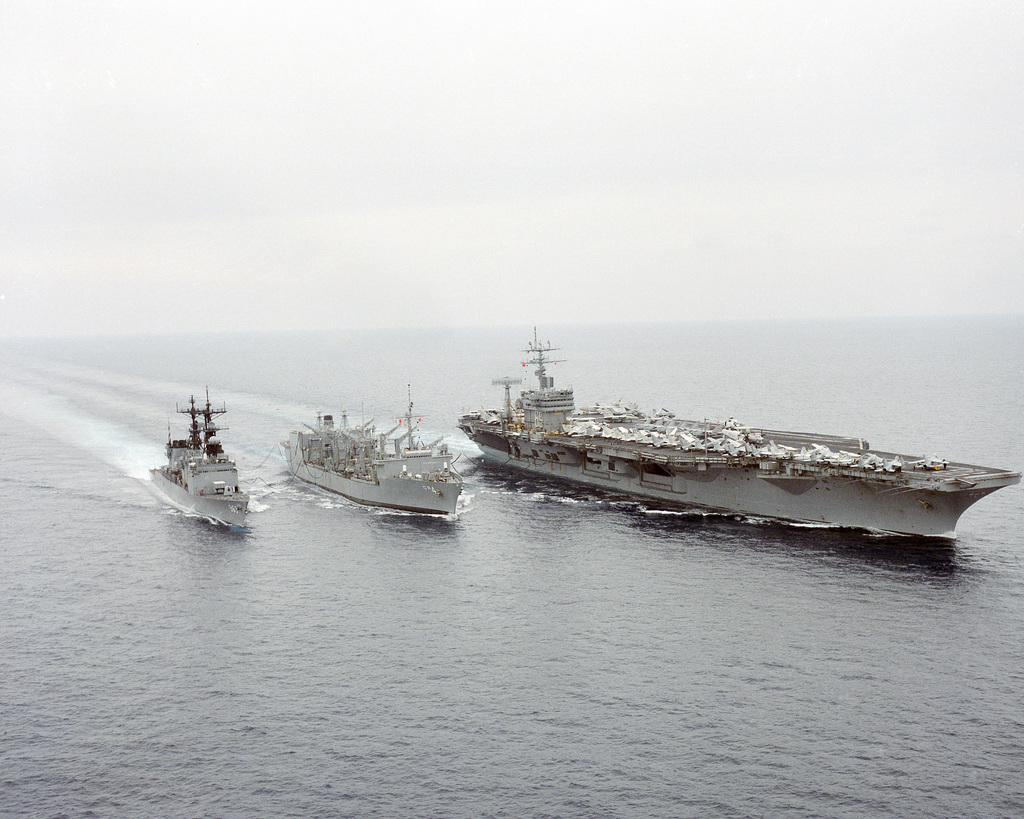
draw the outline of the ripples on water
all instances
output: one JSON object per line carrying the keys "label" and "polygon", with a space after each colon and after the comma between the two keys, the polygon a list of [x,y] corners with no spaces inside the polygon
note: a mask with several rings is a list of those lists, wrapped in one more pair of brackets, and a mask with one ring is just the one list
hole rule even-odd
{"label": "ripples on water", "polygon": [[[957,543],[929,543],[660,508],[462,461],[467,497],[454,521],[365,509],[290,481],[272,444],[321,407],[318,397],[243,373],[210,393],[228,401],[226,446],[251,482],[256,500],[248,532],[231,533],[163,506],[135,476],[165,432],[169,404],[202,387],[180,380],[177,360],[54,359],[52,350],[28,369],[4,369],[0,461],[4,587],[2,630],[3,813],[13,816],[478,816],[1019,815],[1021,808],[1024,577],[1018,488],[997,493],[965,516]],[[435,428],[446,429],[462,397],[421,401]],[[501,374],[500,363],[477,373],[475,361],[455,374],[467,383]],[[102,435],[114,426],[133,447],[104,450]],[[1010,384],[995,404],[1019,401],[1020,387]],[[45,430],[23,423],[42,406]],[[283,345],[279,360],[296,361],[296,350]]]}

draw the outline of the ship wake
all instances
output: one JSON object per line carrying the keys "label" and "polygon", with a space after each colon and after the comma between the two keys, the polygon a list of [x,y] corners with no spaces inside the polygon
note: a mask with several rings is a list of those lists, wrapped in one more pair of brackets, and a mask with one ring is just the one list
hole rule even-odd
{"label": "ship wake", "polygon": [[149,469],[163,458],[162,447],[142,440],[125,426],[87,414],[71,407],[66,400],[42,394],[26,386],[7,383],[2,386],[2,404],[5,413],[23,422],[42,429],[54,437],[77,449],[82,450],[110,465],[126,476],[148,482],[150,478]]}

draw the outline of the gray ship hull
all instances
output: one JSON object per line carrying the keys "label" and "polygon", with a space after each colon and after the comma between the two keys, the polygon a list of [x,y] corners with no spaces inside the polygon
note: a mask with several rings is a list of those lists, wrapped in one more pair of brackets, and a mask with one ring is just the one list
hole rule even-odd
{"label": "gray ship hull", "polygon": [[458,424],[492,462],[630,496],[728,513],[916,536],[953,537],[958,519],[968,507],[996,489],[1020,483],[1020,472],[872,451],[864,439],[750,428],[734,421],[687,421],[664,409],[642,414],[635,404],[596,405],[577,411],[572,387],[557,389],[547,370],[554,347],[539,340],[536,331],[527,348],[540,387],[523,391],[514,406],[509,391],[521,378],[499,378],[491,383],[506,387],[504,408],[465,413]]}
{"label": "gray ship hull", "polygon": [[461,482],[418,479],[414,476],[404,477],[399,475],[381,478],[378,482],[352,477],[303,461],[286,442],[285,449],[290,470],[298,479],[344,497],[356,503],[418,513],[436,515],[447,515],[454,514],[462,486]]}
{"label": "gray ship hull", "polygon": [[152,485],[172,507],[187,513],[198,515],[234,528],[244,527],[249,497],[244,493],[237,493],[218,495],[194,495],[167,477],[164,468],[150,469]]}
{"label": "gray ship hull", "polygon": [[511,442],[496,431],[477,429],[471,424],[463,427],[489,460],[499,464],[628,496],[729,513],[898,534],[953,538],[957,521],[965,509],[989,493],[1020,479],[1015,475],[992,474],[972,480],[973,487],[937,480],[929,488],[919,488],[897,479],[871,481],[836,468],[802,465],[797,469],[774,463],[769,471],[759,463],[743,463],[735,459],[698,457],[657,466],[656,471],[646,466],[637,450],[591,449],[575,445],[566,435],[513,435]]}

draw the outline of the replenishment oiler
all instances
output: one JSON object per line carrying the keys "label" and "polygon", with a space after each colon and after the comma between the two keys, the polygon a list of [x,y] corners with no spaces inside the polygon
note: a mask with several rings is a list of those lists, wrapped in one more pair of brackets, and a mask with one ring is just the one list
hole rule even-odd
{"label": "replenishment oiler", "polygon": [[522,379],[500,378],[492,383],[506,387],[503,408],[466,413],[458,425],[480,448],[486,458],[508,466],[637,497],[734,514],[920,536],[953,537],[958,519],[967,508],[996,489],[1020,483],[1020,472],[872,450],[864,439],[753,428],[734,421],[686,421],[665,410],[644,414],[633,404],[596,405],[576,411],[572,388],[557,388],[547,370],[553,346],[539,342],[536,333],[525,351],[539,381],[538,388],[524,390],[514,405],[509,390]]}
{"label": "replenishment oiler", "polygon": [[235,462],[227,458],[216,434],[223,429],[214,423],[214,418],[225,413],[227,408],[212,409],[207,391],[205,407],[197,406],[193,395],[185,409],[176,407],[176,412],[189,415],[191,420],[188,438],[168,441],[166,448],[168,464],[150,470],[153,485],[175,508],[188,513],[199,515],[235,528],[244,526],[249,499],[248,494],[240,489],[238,472]]}
{"label": "replenishment oiler", "polygon": [[[386,433],[377,433],[372,420],[358,426],[349,427],[347,415],[343,413],[341,426],[336,428],[332,415],[318,415],[315,428],[305,425],[308,431],[294,430],[282,445],[290,470],[297,478],[361,504],[435,515],[453,515],[464,482],[454,468],[452,456],[440,439],[427,446],[414,436],[413,404],[410,398],[406,416]],[[404,431],[398,438],[390,437],[404,426]]]}

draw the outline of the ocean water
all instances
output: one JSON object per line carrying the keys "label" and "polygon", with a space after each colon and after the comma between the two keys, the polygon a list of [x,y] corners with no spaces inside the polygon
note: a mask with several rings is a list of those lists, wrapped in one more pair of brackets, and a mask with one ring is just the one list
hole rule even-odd
{"label": "ocean water", "polygon": [[[493,377],[518,374],[531,327],[476,329],[5,341],[0,353],[0,813],[12,817],[167,817],[1020,816],[1024,811],[1024,498],[1020,486],[998,491],[966,512],[955,541],[923,542],[655,507],[482,465],[455,423],[460,410],[501,402]],[[556,383],[575,385],[578,404],[623,398],[695,418],[733,416],[751,425],[864,436],[876,447],[1022,470],[1024,462],[1024,318],[982,318],[550,327],[540,334],[562,348]],[[446,436],[467,482],[460,510],[450,521],[367,509],[290,481],[277,442],[320,410],[385,424],[401,414],[410,388],[425,437]],[[237,534],[166,507],[149,489],[147,469],[160,463],[168,429],[184,429],[173,405],[206,388],[229,408],[222,437],[253,496],[249,528]]]}

